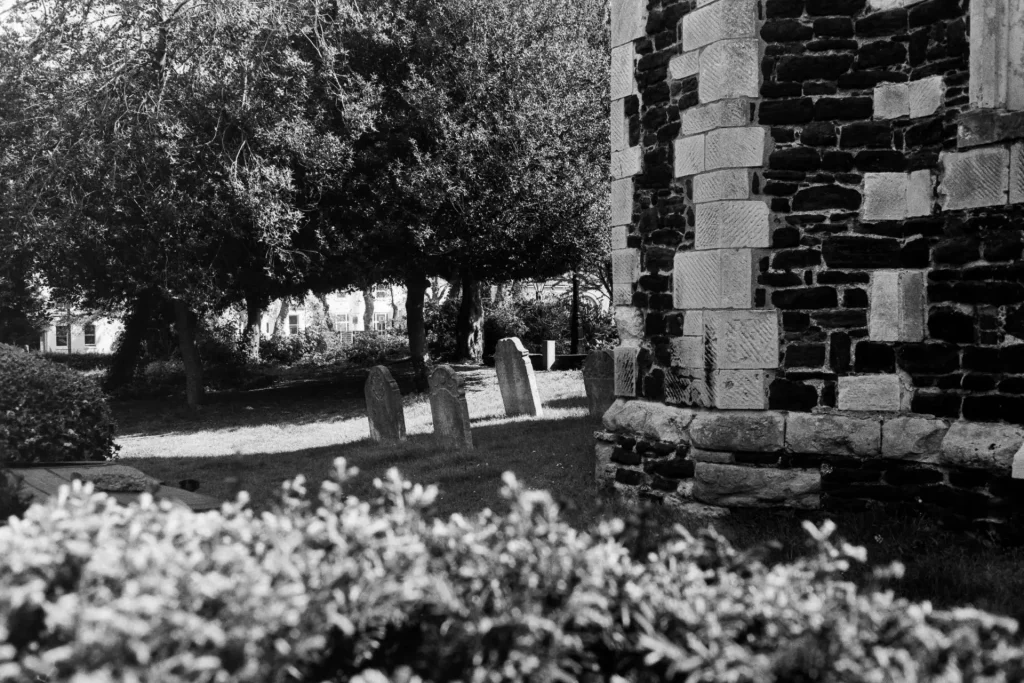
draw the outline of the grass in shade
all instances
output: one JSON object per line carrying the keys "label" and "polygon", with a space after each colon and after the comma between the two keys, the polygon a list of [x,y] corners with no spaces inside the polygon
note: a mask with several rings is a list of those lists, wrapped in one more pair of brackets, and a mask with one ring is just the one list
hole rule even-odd
{"label": "grass in shade", "polygon": [[[349,492],[363,498],[373,493],[372,480],[395,466],[411,481],[440,486],[437,514],[472,513],[487,507],[500,509],[501,473],[510,471],[531,487],[548,489],[563,503],[567,519],[581,528],[607,516],[629,516],[633,548],[642,555],[679,520],[694,531],[706,521],[674,518],[663,508],[630,509],[595,496],[593,430],[599,426],[588,417],[580,372],[536,373],[545,413],[541,418],[505,418],[493,369],[459,368],[466,380],[475,450],[454,453],[433,445],[428,401],[413,394],[407,368],[396,367],[394,372],[405,397],[408,442],[395,446],[379,446],[369,441],[362,394],[365,369],[291,378],[267,390],[213,395],[198,417],[179,407],[176,399],[115,403],[124,462],[171,484],[187,477],[201,481],[201,493],[228,499],[238,487],[249,491],[254,509],[269,509],[282,482],[302,473],[313,491],[326,476],[339,455],[362,470]],[[736,510],[713,525],[743,549],[776,540],[781,545],[768,556],[772,560],[792,560],[806,551],[807,539],[801,521],[834,519],[843,539],[867,547],[870,566],[899,560],[906,566],[905,578],[891,586],[898,594],[914,600],[929,600],[939,607],[969,605],[1024,620],[1024,549],[1000,547],[975,533],[942,529],[921,512],[888,508],[860,513]],[[863,584],[871,572],[861,567],[851,569],[849,579]]]}

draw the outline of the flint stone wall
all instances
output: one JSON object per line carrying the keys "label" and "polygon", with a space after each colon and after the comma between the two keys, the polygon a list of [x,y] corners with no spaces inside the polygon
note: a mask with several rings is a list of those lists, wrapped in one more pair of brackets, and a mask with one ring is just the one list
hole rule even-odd
{"label": "flint stone wall", "polygon": [[[628,351],[616,350],[617,395],[695,409],[784,412],[797,428],[833,411],[842,412],[821,426],[846,436],[841,446],[826,432],[806,432],[803,449],[819,448],[822,458],[885,458],[903,448],[903,467],[971,467],[989,477],[1011,476],[1004,459],[997,471],[969,447],[955,457],[934,425],[977,422],[999,439],[1024,424],[1024,70],[1024,8],[1011,0],[843,0],[614,0],[611,13],[618,32],[612,55],[612,146],[616,155],[627,149],[638,162],[611,182],[615,319],[629,322]],[[865,476],[857,492],[889,499],[901,475]],[[878,430],[848,431],[853,425],[881,412]],[[615,431],[644,433],[623,421]],[[625,468],[622,478],[651,482]],[[940,482],[959,490],[944,470]]]}

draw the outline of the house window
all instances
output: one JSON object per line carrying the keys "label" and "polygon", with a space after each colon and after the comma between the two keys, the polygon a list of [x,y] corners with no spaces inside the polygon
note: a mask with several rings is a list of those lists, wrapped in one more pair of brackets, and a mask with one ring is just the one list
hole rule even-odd
{"label": "house window", "polygon": [[56,347],[67,347],[69,342],[69,326],[65,325],[58,325],[56,328]]}
{"label": "house window", "polygon": [[289,315],[289,334],[294,335],[298,334],[299,330],[299,322],[298,315]]}
{"label": "house window", "polygon": [[96,346],[96,325],[91,323],[84,326],[84,342],[86,346]]}
{"label": "house window", "polygon": [[374,331],[382,331],[386,330],[387,326],[387,314],[374,314]]}
{"label": "house window", "polygon": [[1024,111],[1024,4],[1016,0],[972,0],[970,4],[970,64],[969,95],[972,108]]}
{"label": "house window", "polygon": [[389,296],[389,292],[387,288],[382,287],[378,287],[375,291],[375,299],[380,300],[386,300]]}

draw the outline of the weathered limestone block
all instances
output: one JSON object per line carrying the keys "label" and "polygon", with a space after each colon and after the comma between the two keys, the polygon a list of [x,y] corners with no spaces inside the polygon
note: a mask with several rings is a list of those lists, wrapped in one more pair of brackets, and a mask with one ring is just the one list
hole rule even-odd
{"label": "weathered limestone block", "polygon": [[765,370],[714,370],[710,376],[710,392],[714,407],[724,410],[766,410],[768,406],[768,387],[770,380],[770,376]]}
{"label": "weathered limestone block", "polygon": [[611,249],[616,250],[625,249],[628,245],[627,241],[629,232],[629,226],[623,225],[610,227],[610,235]]}
{"label": "weathered limestone block", "polygon": [[942,76],[937,75],[909,82],[909,113],[912,118],[927,116],[935,113],[941,104],[943,95],[943,81]]}
{"label": "weathered limestone block", "polygon": [[704,334],[704,312],[699,310],[685,312],[682,335],[686,336],[700,336],[703,340]]}
{"label": "weathered limestone block", "polygon": [[908,176],[903,173],[864,173],[865,186],[863,210],[863,219],[871,221],[894,220],[903,220],[907,214],[907,188]]}
{"label": "weathered limestone block", "polygon": [[595,454],[596,458],[595,469],[596,478],[599,484],[609,481],[614,479],[616,469],[616,465],[611,462],[611,457],[615,450],[615,444],[601,441],[597,441],[595,445]]}
{"label": "weathered limestone block", "polygon": [[738,411],[725,413],[710,411],[703,411],[695,413],[689,430],[690,438],[694,447],[708,451],[776,452],[784,447],[785,417],[782,413],[769,411],[759,412]]}
{"label": "weathered limestone block", "polygon": [[1007,85],[1006,104],[1006,109],[1013,111],[1024,110],[1024,4],[1018,2],[1008,2],[1008,13],[1007,22],[1008,34],[1006,43],[1008,55],[1006,62],[1007,68],[1006,81]]}
{"label": "weathered limestone block", "polygon": [[892,119],[904,116],[909,116],[910,112],[909,87],[908,83],[883,83],[876,86],[873,92],[873,113],[875,119]]}
{"label": "weathered limestone block", "polygon": [[751,126],[716,129],[706,133],[704,160],[704,168],[711,170],[723,168],[748,167],[761,167],[764,163],[767,131],[764,127]]}
{"label": "weathered limestone block", "polygon": [[623,283],[613,283],[612,288],[612,304],[618,306],[629,306],[632,302],[633,289],[631,284]]}
{"label": "weathered limestone block", "polygon": [[1011,204],[1024,203],[1024,143],[1015,143],[1011,148],[1010,157],[1009,194],[1009,201]]}
{"label": "weathered limestone block", "polygon": [[716,102],[684,109],[681,113],[680,134],[684,136],[695,135],[719,128],[745,126],[749,123],[749,105],[746,100],[724,100]]}
{"label": "weathered limestone block", "polygon": [[779,365],[779,314],[773,310],[754,310],[732,311],[706,311],[704,319],[705,364],[715,369],[726,370],[776,369]]}
{"label": "weathered limestone block", "polygon": [[939,464],[976,468],[1003,475],[1011,475],[1015,455],[1024,443],[1024,428],[1005,424],[958,421],[951,425],[942,442]]}
{"label": "weathered limestone block", "polygon": [[820,508],[821,474],[816,470],[784,470],[698,462],[696,466],[693,497],[700,502],[723,506],[746,507],[769,507],[782,506],[806,509]]}
{"label": "weathered limestone block", "polygon": [[981,0],[970,3],[970,50],[969,95],[970,103],[973,108],[1007,108],[1007,86],[1008,42],[1009,34],[1007,27],[1009,20],[1006,11],[1006,3],[989,0]]}
{"label": "weathered limestone block", "polygon": [[632,177],[619,180],[615,180],[611,182],[611,223],[613,226],[630,224],[632,221],[634,188]]}
{"label": "weathered limestone block", "polygon": [[684,336],[672,339],[672,364],[684,368],[692,368],[703,367],[704,363],[704,347],[703,338],[697,337]]}
{"label": "weathered limestone block", "polygon": [[720,264],[720,308],[747,309],[753,308],[754,286],[758,272],[758,260],[765,251],[746,248],[741,249],[722,249]]}
{"label": "weathered limestone block", "polygon": [[931,214],[934,197],[933,192],[933,185],[931,172],[927,168],[909,173],[907,188],[907,217],[927,216]]}
{"label": "weathered limestone block", "polygon": [[628,145],[628,128],[624,110],[625,99],[618,99],[611,102],[610,141],[610,146],[613,153],[624,150]]}
{"label": "weathered limestone block", "polygon": [[753,284],[756,280],[758,260],[764,252],[751,249],[714,249],[676,253],[674,258],[673,289],[674,307],[680,309],[753,309]]}
{"label": "weathered limestone block", "polygon": [[643,37],[645,33],[645,25],[643,19],[644,3],[640,0],[612,0],[611,7],[611,43],[613,47],[621,45]]}
{"label": "weathered limestone block", "polygon": [[[733,199],[747,199],[750,195],[750,187],[749,172],[745,169],[728,169],[699,174],[694,177],[694,203],[714,202]],[[768,246],[767,242],[764,246]]]}
{"label": "weathered limestone block", "polygon": [[669,63],[669,70],[670,78],[674,80],[682,79],[697,74],[699,70],[699,51],[694,50],[673,57]]}
{"label": "weathered limestone block", "polygon": [[719,0],[685,15],[681,21],[683,50],[690,51],[726,38],[755,37],[755,22],[754,5],[748,0]]}
{"label": "weathered limestone block", "polygon": [[639,174],[642,170],[642,148],[638,145],[612,153],[610,166],[612,179],[616,179],[628,177]]}
{"label": "weathered limestone block", "polygon": [[[696,207],[695,249],[720,249],[749,247],[754,248],[766,248],[770,246],[769,214],[768,205],[761,201],[723,201],[701,204]],[[742,174],[746,171],[739,169]]]}
{"label": "weathered limestone block", "polygon": [[864,411],[887,411],[898,412],[903,406],[903,389],[898,374],[875,374],[873,375],[861,375],[840,377],[838,381],[838,406],[839,410]]}
{"label": "weathered limestone block", "polygon": [[612,260],[612,279],[613,283],[624,284],[632,284],[638,280],[640,273],[640,254],[638,249],[621,249],[612,252],[611,256]]}
{"label": "weathered limestone block", "polygon": [[682,177],[702,173],[705,169],[705,135],[695,135],[674,140],[674,177]]}
{"label": "weathered limestone block", "polygon": [[670,406],[657,402],[638,400],[627,401],[619,399],[608,409],[603,418],[603,424],[607,430],[615,432],[626,432],[639,435],[648,439],[673,443],[687,443],[689,439],[687,431],[694,418],[695,411],[689,409]]}
{"label": "weathered limestone block", "polygon": [[667,402],[701,408],[712,408],[710,390],[706,381],[706,373],[703,367],[690,367],[665,372],[663,386]]}
{"label": "weathered limestone block", "polygon": [[612,100],[617,100],[637,93],[637,88],[634,75],[635,61],[635,53],[633,44],[630,43],[612,48],[611,54],[610,77],[610,96]]}
{"label": "weathered limestone block", "polygon": [[639,377],[638,372],[638,361],[639,347],[625,347],[621,346],[614,349],[615,373],[615,390],[616,396],[629,397],[635,397]]}
{"label": "weathered limestone block", "polygon": [[923,271],[877,270],[872,272],[869,305],[869,339],[877,341],[921,341],[924,337],[925,303],[925,277]]}
{"label": "weathered limestone block", "polygon": [[695,462],[701,462],[721,464],[735,464],[735,456],[733,452],[715,451],[707,450],[691,446],[687,455],[689,459]]}
{"label": "weathered limestone block", "polygon": [[878,456],[881,446],[881,419],[861,419],[835,415],[790,412],[787,417],[786,436],[786,446],[791,452],[855,456]]}
{"label": "weathered limestone block", "polygon": [[944,210],[950,210],[1007,204],[1009,169],[1009,151],[1004,147],[985,147],[961,152],[943,152],[940,156],[940,162],[945,169],[939,188],[940,194],[945,196]]}
{"label": "weathered limestone block", "polygon": [[630,306],[616,306],[614,315],[616,326],[622,345],[636,347],[644,340],[644,318],[642,309]]}
{"label": "weathered limestone block", "polygon": [[882,457],[937,464],[940,459],[942,441],[949,429],[949,423],[943,420],[917,417],[895,417],[883,421],[882,430]]}
{"label": "weathered limestone block", "polygon": [[698,95],[700,103],[707,103],[725,99],[744,97],[757,97],[759,93],[760,70],[759,43],[758,39],[738,39],[736,40],[723,40],[712,44],[702,50],[700,56],[700,71],[698,87]]}

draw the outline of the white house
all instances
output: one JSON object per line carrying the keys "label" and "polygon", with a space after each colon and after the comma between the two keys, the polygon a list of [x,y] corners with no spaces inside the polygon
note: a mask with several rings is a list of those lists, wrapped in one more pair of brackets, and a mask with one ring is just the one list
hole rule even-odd
{"label": "white house", "polygon": [[45,352],[95,353],[112,353],[114,343],[123,328],[121,321],[109,318],[98,318],[82,322],[71,322],[70,324],[58,322],[50,326],[40,337],[39,350]]}

